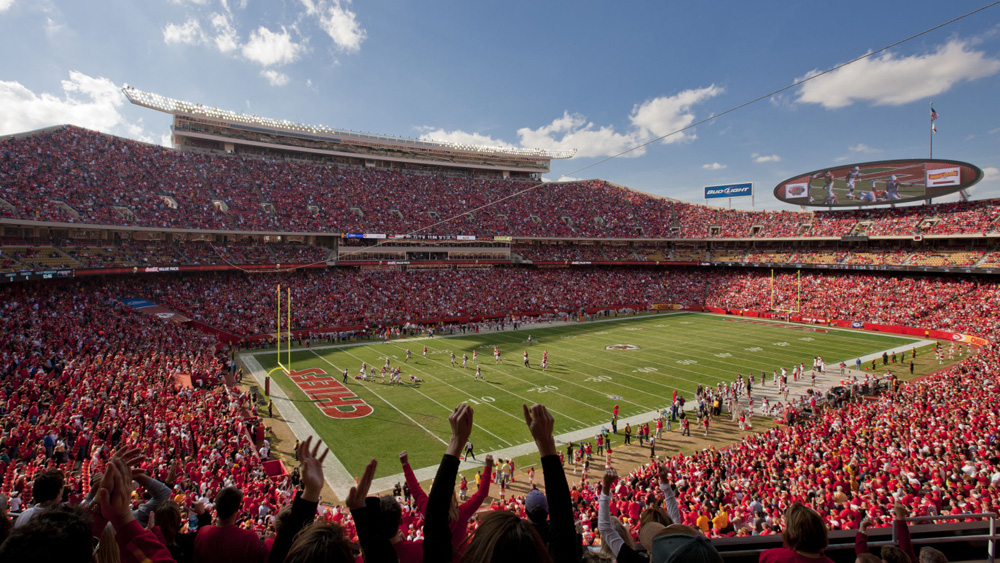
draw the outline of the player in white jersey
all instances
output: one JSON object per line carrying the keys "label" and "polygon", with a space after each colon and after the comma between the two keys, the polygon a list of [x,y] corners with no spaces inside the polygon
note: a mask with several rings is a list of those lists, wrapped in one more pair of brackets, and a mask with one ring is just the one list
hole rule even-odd
{"label": "player in white jersey", "polygon": [[845,196],[850,199],[856,199],[857,197],[855,193],[855,185],[856,181],[860,179],[861,174],[858,166],[855,166],[847,175],[844,179],[849,191]]}
{"label": "player in white jersey", "polygon": [[462,360],[463,365],[463,369],[467,369],[468,357],[469,356],[465,353],[463,353]]}
{"label": "player in white jersey", "polygon": [[886,194],[887,198],[893,200],[897,200],[902,199],[898,192],[900,185],[896,175],[892,175],[889,181],[885,184],[886,190]]}
{"label": "player in white jersey", "polygon": [[474,376],[474,381],[477,380],[481,380],[479,379],[485,380],[481,372],[481,366],[477,365],[476,370],[476,372]]}
{"label": "player in white jersey", "polygon": [[451,367],[455,367],[456,363],[456,357],[453,351],[450,354]]}
{"label": "player in white jersey", "polygon": [[405,362],[408,362],[411,357],[411,350],[407,348],[405,352]]}

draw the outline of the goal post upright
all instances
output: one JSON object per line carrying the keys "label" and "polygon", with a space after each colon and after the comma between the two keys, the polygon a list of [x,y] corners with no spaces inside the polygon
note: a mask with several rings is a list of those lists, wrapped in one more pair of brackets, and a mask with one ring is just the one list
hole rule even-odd
{"label": "goal post upright", "polygon": [[[292,333],[291,329],[292,323],[292,297],[290,288],[286,288],[288,302],[287,305],[287,321],[286,325],[287,341],[287,362],[286,371],[290,372],[292,364],[291,354],[292,340]],[[279,296],[279,307],[280,305],[280,294]]]}
{"label": "goal post upright", "polygon": [[291,348],[292,344],[291,323],[292,316],[291,314],[292,300],[290,288],[286,288],[287,298],[286,324],[285,329],[287,363],[283,363],[281,348],[283,335],[282,332],[282,289],[279,283],[276,289],[276,296],[277,300],[276,309],[276,324],[277,366],[269,371],[267,375],[269,376],[273,373],[280,370],[287,374],[291,373]]}

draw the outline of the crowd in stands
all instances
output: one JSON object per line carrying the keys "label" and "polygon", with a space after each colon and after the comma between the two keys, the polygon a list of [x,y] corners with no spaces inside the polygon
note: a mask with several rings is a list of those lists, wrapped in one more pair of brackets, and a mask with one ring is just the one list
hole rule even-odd
{"label": "crowd in stands", "polygon": [[313,305],[293,308],[293,326],[297,329],[391,325],[425,322],[436,319],[504,314],[571,312],[590,307],[616,308],[643,303],[674,303],[697,304],[703,297],[705,275],[678,271],[632,270],[622,268],[537,270],[526,268],[492,268],[460,271],[438,270],[385,271],[336,269],[288,274],[218,275],[190,276],[169,280],[135,281],[130,292],[232,333],[249,336],[274,331],[273,300],[262,297],[271,294],[278,283],[291,289],[295,303],[308,303]]}
{"label": "crowd in stands", "polygon": [[[894,504],[916,515],[995,511],[1000,498],[1000,435],[996,398],[1000,392],[1000,347],[991,344],[950,369],[871,400],[849,402],[790,428],[777,427],[724,448],[664,457],[623,476],[570,484],[566,481],[552,435],[553,417],[540,405],[525,407],[524,418],[541,456],[546,491],[494,502],[474,523],[472,540],[463,544],[465,526],[448,519],[459,456],[472,432],[473,409],[460,404],[450,418],[453,434],[421,515],[409,502],[367,496],[376,461],[370,464],[345,502],[348,510],[333,510],[315,523],[324,456],[307,441],[297,448],[301,471],[275,482],[260,467],[267,455],[260,424],[250,406],[252,398],[227,384],[233,371],[210,338],[180,325],[135,312],[119,303],[123,296],[145,292],[189,305],[256,330],[251,304],[275,284],[275,276],[205,275],[180,278],[119,279],[10,285],[0,288],[0,492],[29,516],[20,522],[0,549],[12,561],[84,548],[85,555],[117,545],[121,561],[316,560],[325,549],[341,554],[323,560],[352,561],[359,545],[370,561],[417,561],[408,534],[421,536],[423,561],[489,561],[494,551],[514,560],[530,548],[538,561],[578,561],[600,555],[581,552],[581,545],[602,542],[622,561],[631,560],[626,548],[650,553],[661,562],[675,542],[712,554],[710,542],[689,538],[784,533],[787,547],[821,553],[826,541],[799,543],[802,522],[819,522],[819,529],[859,529],[865,513],[873,526],[889,526],[899,519]],[[515,269],[440,273],[362,272],[303,275],[291,284],[299,293],[314,285],[360,311],[401,310],[423,315],[468,310],[507,312],[525,304],[542,308],[606,304],[622,300],[704,303],[713,306],[766,309],[772,297],[766,272],[721,272]],[[995,308],[1000,292],[995,284],[972,278],[803,274],[801,314],[968,331],[994,340],[998,335]],[[775,279],[776,301],[788,304],[800,294],[797,277],[782,273]],[[403,286],[414,303],[377,301],[376,293],[391,294]],[[130,495],[132,479],[140,485],[139,495]]]}
{"label": "crowd in stands", "polygon": [[0,246],[0,271],[30,271],[63,268],[112,268],[121,267],[226,265],[311,264],[323,262],[329,253],[329,249],[318,245],[292,244],[242,243],[214,244],[210,242],[181,242],[177,243],[133,241],[84,246]]}
{"label": "crowd in stands", "polygon": [[104,225],[263,231],[448,235],[635,238],[733,238],[845,236],[850,235],[981,234],[1000,230],[998,205],[992,200],[910,207],[808,212],[735,211],[658,198],[599,180],[538,184],[522,180],[478,178],[303,163],[273,159],[180,152],[71,127],[0,141],[0,217]]}

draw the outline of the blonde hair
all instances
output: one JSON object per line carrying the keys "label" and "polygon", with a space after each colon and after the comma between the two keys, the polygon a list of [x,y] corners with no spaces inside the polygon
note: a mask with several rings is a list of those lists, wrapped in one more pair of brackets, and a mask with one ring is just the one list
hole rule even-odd
{"label": "blonde hair", "polygon": [[120,563],[120,552],[115,537],[115,530],[109,522],[105,527],[100,538],[100,544],[94,556],[96,563]]}
{"label": "blonde hair", "polygon": [[[620,519],[616,517],[611,517],[611,523],[612,527],[618,534],[629,548],[635,549],[635,543],[633,538],[627,527],[622,523]],[[603,536],[601,539],[601,548],[600,552],[607,555],[616,556],[611,550],[610,544]]]}

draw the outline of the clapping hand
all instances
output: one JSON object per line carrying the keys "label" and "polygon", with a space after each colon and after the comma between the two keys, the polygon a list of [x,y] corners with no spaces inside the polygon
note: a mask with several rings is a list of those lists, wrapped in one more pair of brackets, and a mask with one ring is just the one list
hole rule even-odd
{"label": "clapping hand", "polygon": [[325,482],[322,467],[323,462],[330,451],[327,447],[321,456],[317,457],[318,451],[322,443],[317,439],[314,447],[310,447],[314,437],[310,436],[298,446],[297,455],[300,462],[303,490],[302,499],[312,502],[318,502],[322,488]]}
{"label": "clapping hand", "polygon": [[377,460],[373,458],[367,465],[361,477],[358,481],[357,485],[351,488],[347,496],[345,503],[348,508],[352,510],[364,507],[366,498],[370,488],[377,465]]}
{"label": "clapping hand", "polygon": [[554,437],[553,439],[554,419],[545,406],[538,404],[534,404],[530,408],[526,405],[522,405],[525,421],[542,457],[549,455],[557,455]]}

